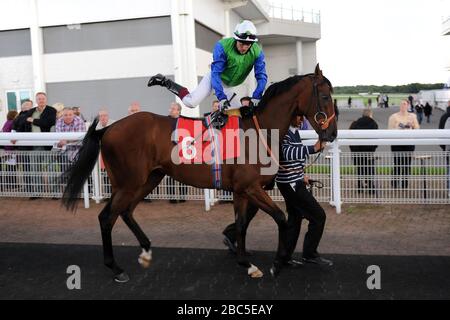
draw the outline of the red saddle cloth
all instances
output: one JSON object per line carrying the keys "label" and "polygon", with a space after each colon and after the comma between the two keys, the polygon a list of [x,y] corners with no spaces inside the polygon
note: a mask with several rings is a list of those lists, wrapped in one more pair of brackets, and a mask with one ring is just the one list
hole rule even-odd
{"label": "red saddle cloth", "polygon": [[175,134],[172,140],[178,144],[178,154],[180,162],[186,164],[201,163],[214,164],[223,163],[224,160],[239,157],[240,153],[239,133],[240,125],[240,117],[236,116],[229,116],[227,123],[220,131],[212,128],[213,126],[205,127],[204,121],[181,117],[177,119]]}

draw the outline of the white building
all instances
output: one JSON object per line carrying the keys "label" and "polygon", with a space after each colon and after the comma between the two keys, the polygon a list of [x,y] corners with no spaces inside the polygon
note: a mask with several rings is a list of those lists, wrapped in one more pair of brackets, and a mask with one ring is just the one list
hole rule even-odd
{"label": "white building", "polygon": [[[125,116],[129,103],[139,101],[144,110],[167,115],[169,103],[174,101],[174,96],[162,87],[146,87],[148,77],[156,73],[161,73],[192,89],[207,71],[212,60],[212,48],[221,37],[231,36],[234,26],[243,19],[251,20],[256,24],[265,55],[269,82],[282,80],[291,75],[312,72],[316,63],[316,42],[320,37],[320,17],[318,13],[304,12],[300,9],[274,7],[261,0],[84,0],[1,0],[0,5],[0,124],[4,121],[8,110],[19,108],[21,98],[34,98],[34,92],[47,91],[50,104],[61,102],[68,106],[81,106],[83,113],[90,118],[102,107],[109,108],[113,120]],[[197,116],[209,110],[213,97],[194,110],[183,109],[183,114]],[[252,73],[241,94],[249,94],[255,86]]]}
{"label": "white building", "polygon": [[[446,41],[447,49],[450,49],[450,40],[449,42],[450,34],[450,16],[448,16],[442,23],[442,35],[447,37]],[[446,60],[447,58],[446,64],[446,68],[448,76],[447,83],[448,87],[450,87],[450,55],[447,55]],[[450,10],[450,5],[449,8]]]}

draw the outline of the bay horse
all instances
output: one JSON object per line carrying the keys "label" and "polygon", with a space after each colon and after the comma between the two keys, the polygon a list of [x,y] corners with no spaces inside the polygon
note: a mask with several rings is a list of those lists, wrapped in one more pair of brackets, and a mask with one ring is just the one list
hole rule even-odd
{"label": "bay horse", "polygon": [[[175,119],[147,112],[140,112],[127,117],[101,130],[95,130],[98,119],[93,122],[85,136],[75,162],[64,174],[67,181],[62,200],[67,209],[75,210],[79,193],[97,161],[100,150],[112,187],[112,195],[98,217],[101,229],[105,265],[111,269],[117,282],[127,282],[129,277],[114,259],[112,243],[112,230],[119,215],[136,237],[142,249],[138,261],[144,267],[148,267],[152,259],[151,243],[133,217],[133,212],[140,201],[157,187],[166,174],[181,183],[199,188],[215,189],[211,165],[207,164],[174,164],[171,159],[171,152],[174,146],[171,140]],[[270,86],[266,91],[252,118],[242,119],[243,130],[278,129],[281,137],[286,135],[291,119],[297,115],[305,115],[322,141],[333,141],[337,135],[337,128],[331,96],[332,86],[329,80],[325,78],[317,64],[314,74],[294,76]],[[277,224],[279,236],[277,253],[274,262],[286,261],[292,253],[287,251],[289,238],[286,215],[262,188],[273,180],[275,175],[262,175],[260,169],[265,166],[260,162],[253,164],[222,164],[222,189],[233,192],[234,206],[237,235],[237,263],[246,269],[248,275],[255,278],[263,276],[262,272],[255,266],[249,262],[249,258],[245,253],[245,240],[248,223],[247,215],[260,209],[269,214]],[[245,151],[245,157],[250,156]]]}

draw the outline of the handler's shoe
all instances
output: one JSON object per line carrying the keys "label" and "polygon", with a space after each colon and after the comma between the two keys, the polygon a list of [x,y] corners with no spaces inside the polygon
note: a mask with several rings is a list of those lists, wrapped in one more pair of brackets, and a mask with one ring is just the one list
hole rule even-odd
{"label": "handler's shoe", "polygon": [[291,259],[289,260],[284,262],[283,265],[287,267],[294,268],[298,268],[304,266],[304,263],[301,261],[293,259]]}
{"label": "handler's shoe", "polygon": [[306,264],[314,264],[322,266],[326,266],[328,267],[333,266],[333,262],[330,260],[317,256],[319,257],[309,258],[302,258],[302,262]]}

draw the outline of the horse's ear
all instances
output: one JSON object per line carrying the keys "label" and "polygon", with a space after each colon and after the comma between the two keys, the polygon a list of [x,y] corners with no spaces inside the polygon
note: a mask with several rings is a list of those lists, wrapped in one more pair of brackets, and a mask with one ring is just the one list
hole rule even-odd
{"label": "horse's ear", "polygon": [[315,70],[315,76],[320,77],[318,78],[322,78],[323,76],[321,69],[320,71],[319,63],[317,63]]}

